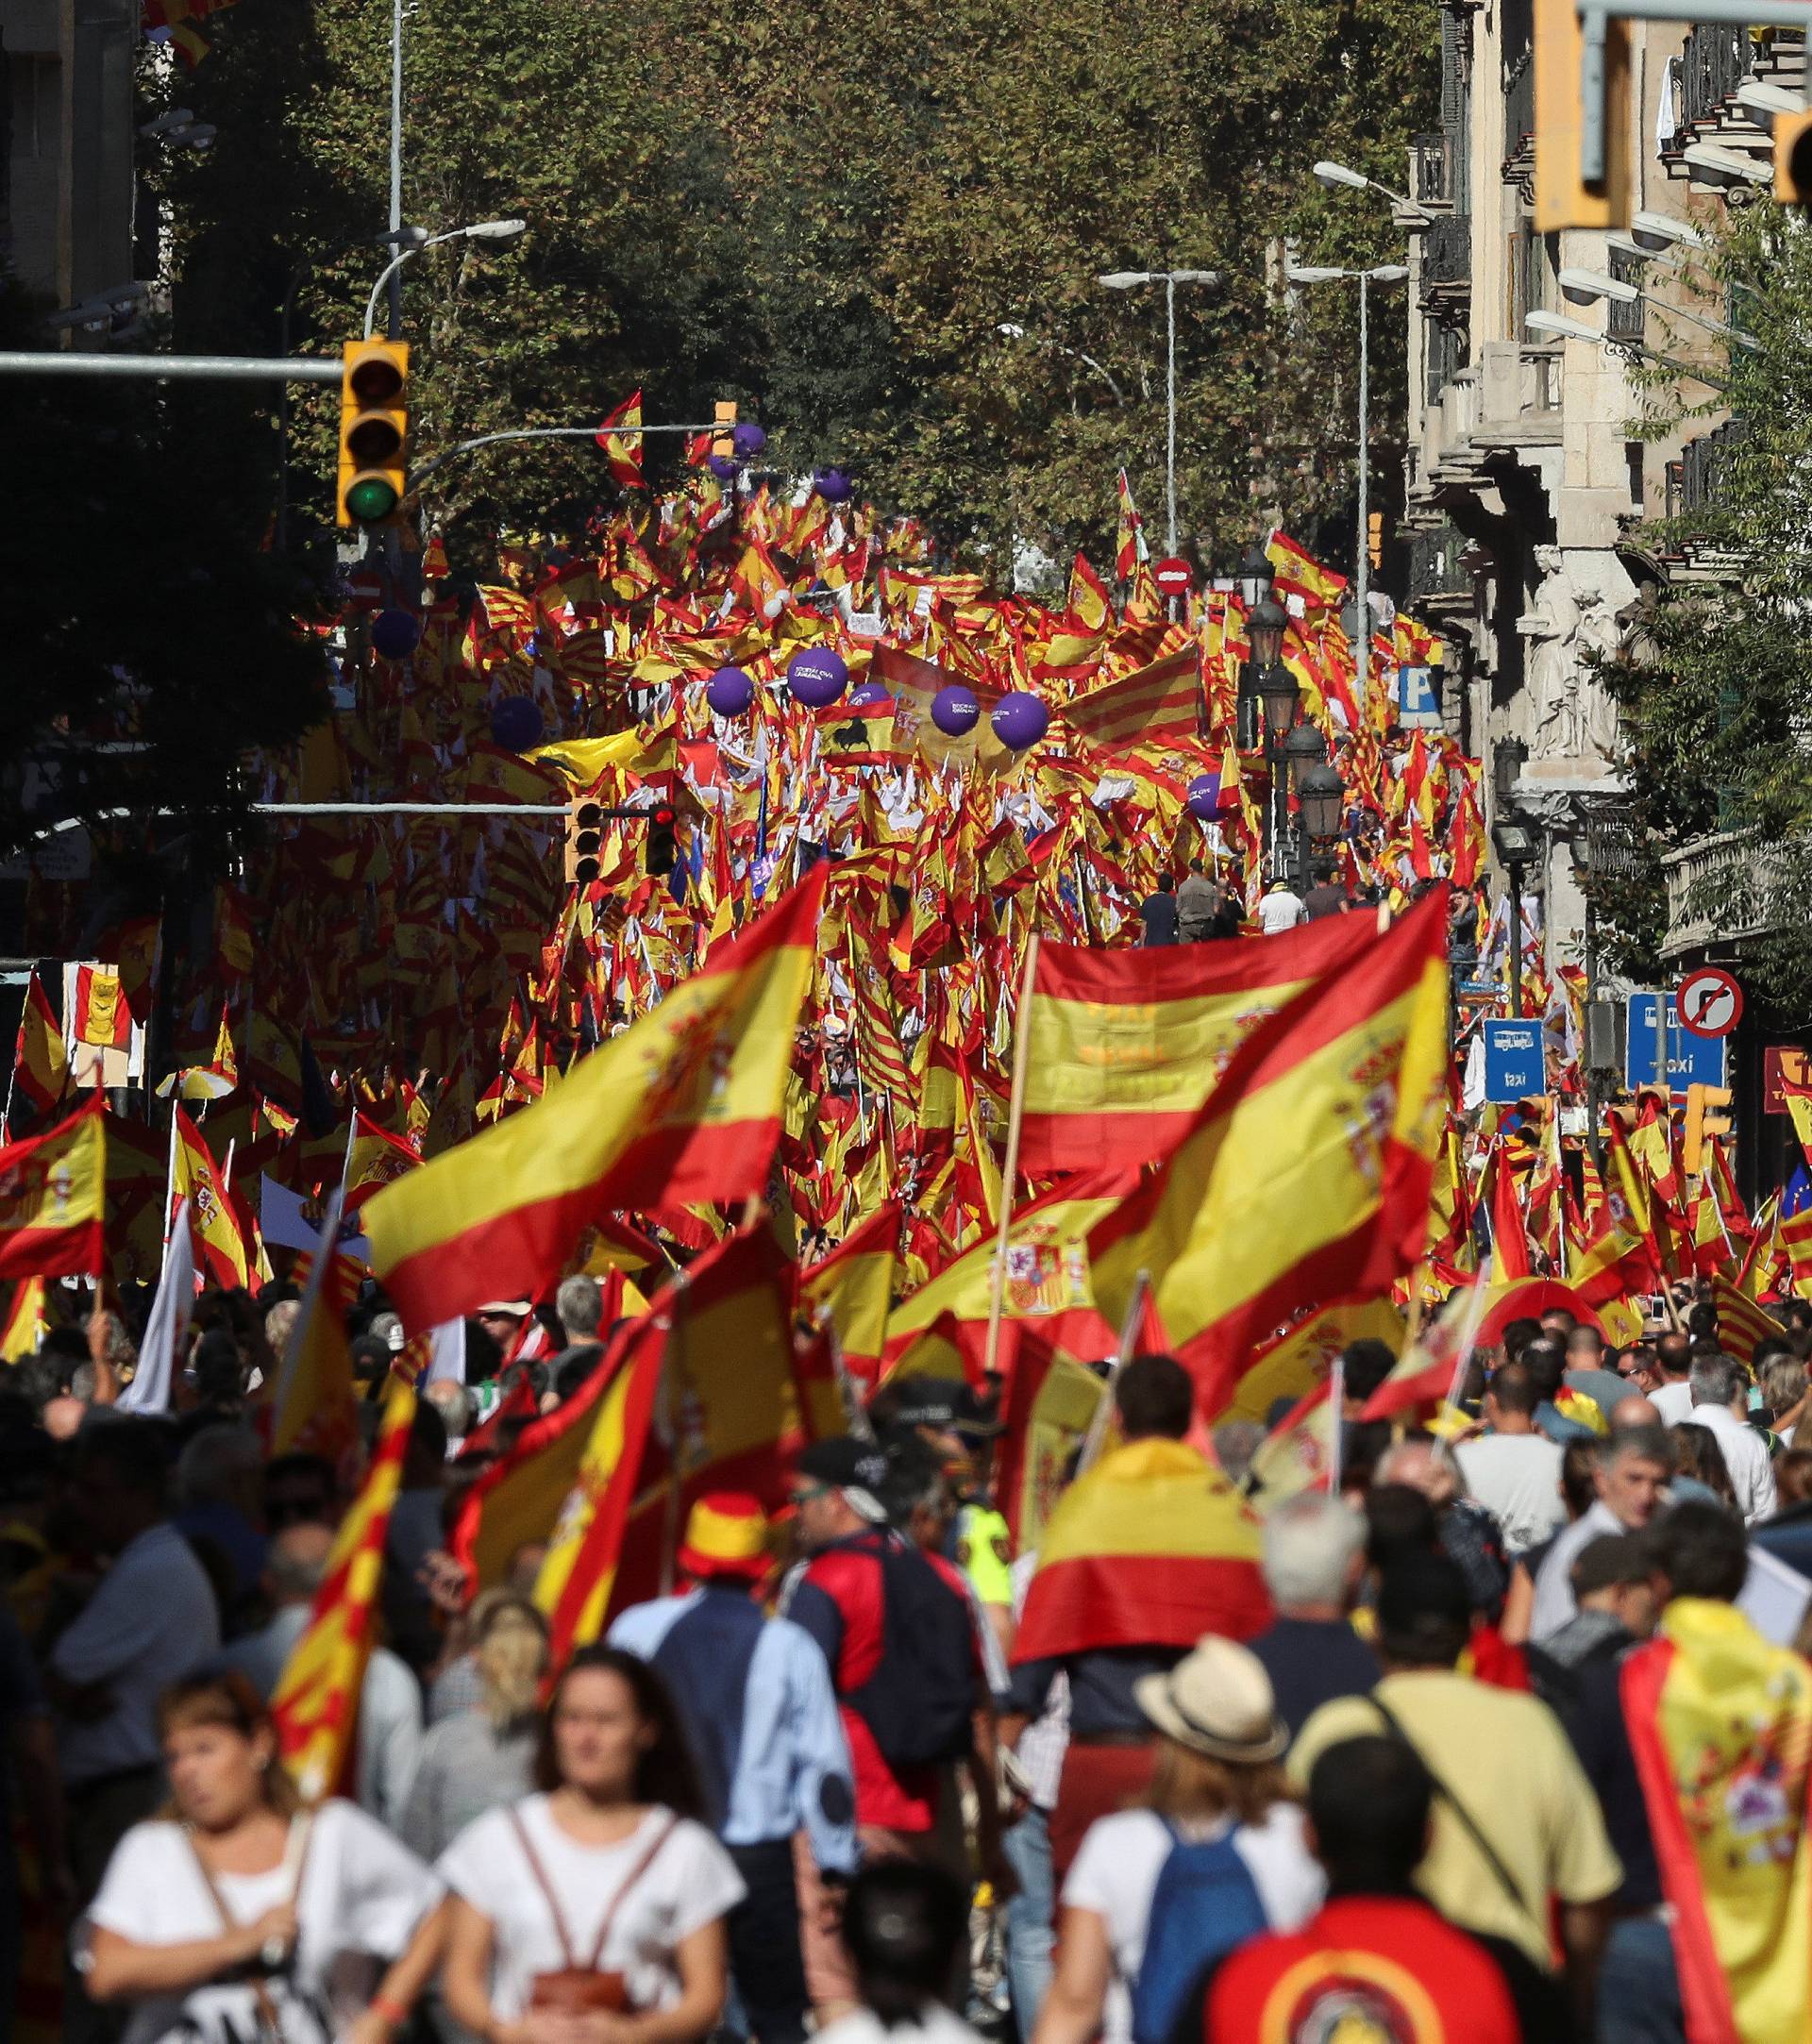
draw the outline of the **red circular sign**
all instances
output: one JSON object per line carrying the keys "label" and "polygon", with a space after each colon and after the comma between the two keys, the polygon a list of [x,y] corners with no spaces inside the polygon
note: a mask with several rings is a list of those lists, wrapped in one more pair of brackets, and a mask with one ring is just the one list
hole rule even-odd
{"label": "red circular sign", "polygon": [[1687,973],[1680,982],[1675,1000],[1677,1017],[1682,1027],[1695,1035],[1713,1040],[1730,1035],[1739,1023],[1743,1010],[1743,997],[1739,986],[1730,973],[1720,967],[1706,965]]}
{"label": "red circular sign", "polygon": [[1155,566],[1154,577],[1158,589],[1166,595],[1187,595],[1191,588],[1193,579],[1189,564],[1181,558],[1169,557],[1160,561]]}

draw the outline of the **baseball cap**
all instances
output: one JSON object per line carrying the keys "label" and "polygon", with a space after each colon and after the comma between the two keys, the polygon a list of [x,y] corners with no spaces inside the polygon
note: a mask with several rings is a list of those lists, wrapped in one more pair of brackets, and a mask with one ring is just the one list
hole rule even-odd
{"label": "baseball cap", "polygon": [[883,1523],[887,1516],[880,1498],[888,1475],[887,1457],[876,1444],[847,1435],[830,1437],[808,1444],[795,1459],[796,1473],[844,1493],[853,1508],[874,1523]]}

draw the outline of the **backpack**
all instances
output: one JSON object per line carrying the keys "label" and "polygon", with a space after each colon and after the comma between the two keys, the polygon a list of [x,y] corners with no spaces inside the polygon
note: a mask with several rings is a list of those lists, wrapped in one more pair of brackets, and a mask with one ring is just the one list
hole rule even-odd
{"label": "backpack", "polygon": [[1165,2044],[1187,2012],[1192,1997],[1210,1969],[1224,1956],[1269,1926],[1251,1873],[1234,1846],[1231,1831],[1211,1841],[1188,1842],[1169,1824],[1173,1843],[1153,1889],[1143,1955],[1132,1995],[1133,2044]]}
{"label": "backpack", "polygon": [[851,1550],[874,1555],[881,1575],[882,1650],[874,1674],[842,1700],[864,1719],[889,1767],[914,1766],[958,1759],[970,1751],[975,1693],[972,1622],[965,1596],[951,1587],[918,1550],[889,1533],[858,1534],[847,1544]]}

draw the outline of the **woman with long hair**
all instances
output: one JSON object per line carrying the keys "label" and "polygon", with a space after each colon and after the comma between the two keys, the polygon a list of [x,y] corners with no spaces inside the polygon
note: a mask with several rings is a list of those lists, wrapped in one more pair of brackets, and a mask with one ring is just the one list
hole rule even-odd
{"label": "woman with long hair", "polygon": [[435,1868],[449,1891],[443,1997],[453,2019],[491,2044],[568,2044],[587,2035],[597,2044],[697,2044],[720,2018],[727,1979],[726,1915],[744,1897],[744,1885],[720,1843],[699,1820],[702,1803],[691,1758],[669,1695],[656,1672],[636,1657],[602,1646],[576,1652],[557,1682],[543,1720],[535,1770],[539,1792],[482,1817],[461,1833]]}
{"label": "woman with long hair", "polygon": [[478,1705],[440,1720],[429,1728],[398,1828],[405,1844],[431,1864],[465,1827],[489,1811],[528,1794],[534,1786],[534,1764],[540,1730],[536,1701],[547,1657],[547,1621],[529,1598],[500,1586],[478,1598],[470,1618],[472,1652],[479,1687]]}
{"label": "woman with long hair", "polygon": [[116,1849],[88,1916],[82,1960],[88,1992],[96,2002],[132,2003],[127,2044],[179,2038],[211,2044],[255,2036],[266,2044],[380,2044],[403,2025],[439,1955],[435,1885],[426,1867],[357,1805],[332,1799],[307,1812],[280,1762],[271,1716],[243,1674],[193,1677],[165,1692],[158,1722],[172,1800],[159,1818],[132,1828]]}
{"label": "woman with long hair", "polygon": [[1696,1422],[1683,1422],[1669,1429],[1674,1449],[1676,1474],[1708,1490],[1716,1501],[1740,1514],[1740,1507],[1725,1456],[1713,1430]]}
{"label": "woman with long hair", "polygon": [[1223,1891],[1231,1893],[1248,1877],[1249,1916],[1217,1926],[1203,1910],[1187,1933],[1206,1953],[1218,1942],[1238,1943],[1256,1929],[1293,1930],[1317,1911],[1323,1897],[1323,1879],[1304,1841],[1300,1811],[1287,1799],[1277,1764],[1288,1742],[1264,1666],[1243,1646],[1209,1636],[1169,1672],[1141,1678],[1133,1688],[1137,1704],[1158,1734],[1156,1771],[1145,1804],[1098,1820],[1086,1835],[1063,1888],[1055,1973],[1033,2034],[1032,2044],[1126,2043],[1134,2034],[1132,1990],[1145,1961],[1160,1876],[1176,1848],[1226,1842],[1244,1869]]}

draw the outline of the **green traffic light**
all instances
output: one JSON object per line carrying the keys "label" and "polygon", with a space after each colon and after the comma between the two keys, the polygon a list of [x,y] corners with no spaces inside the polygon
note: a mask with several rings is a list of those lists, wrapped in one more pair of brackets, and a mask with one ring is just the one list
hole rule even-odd
{"label": "green traffic light", "polygon": [[390,482],[379,476],[361,476],[346,489],[345,509],[355,520],[362,524],[376,523],[389,516],[394,511],[399,494]]}

